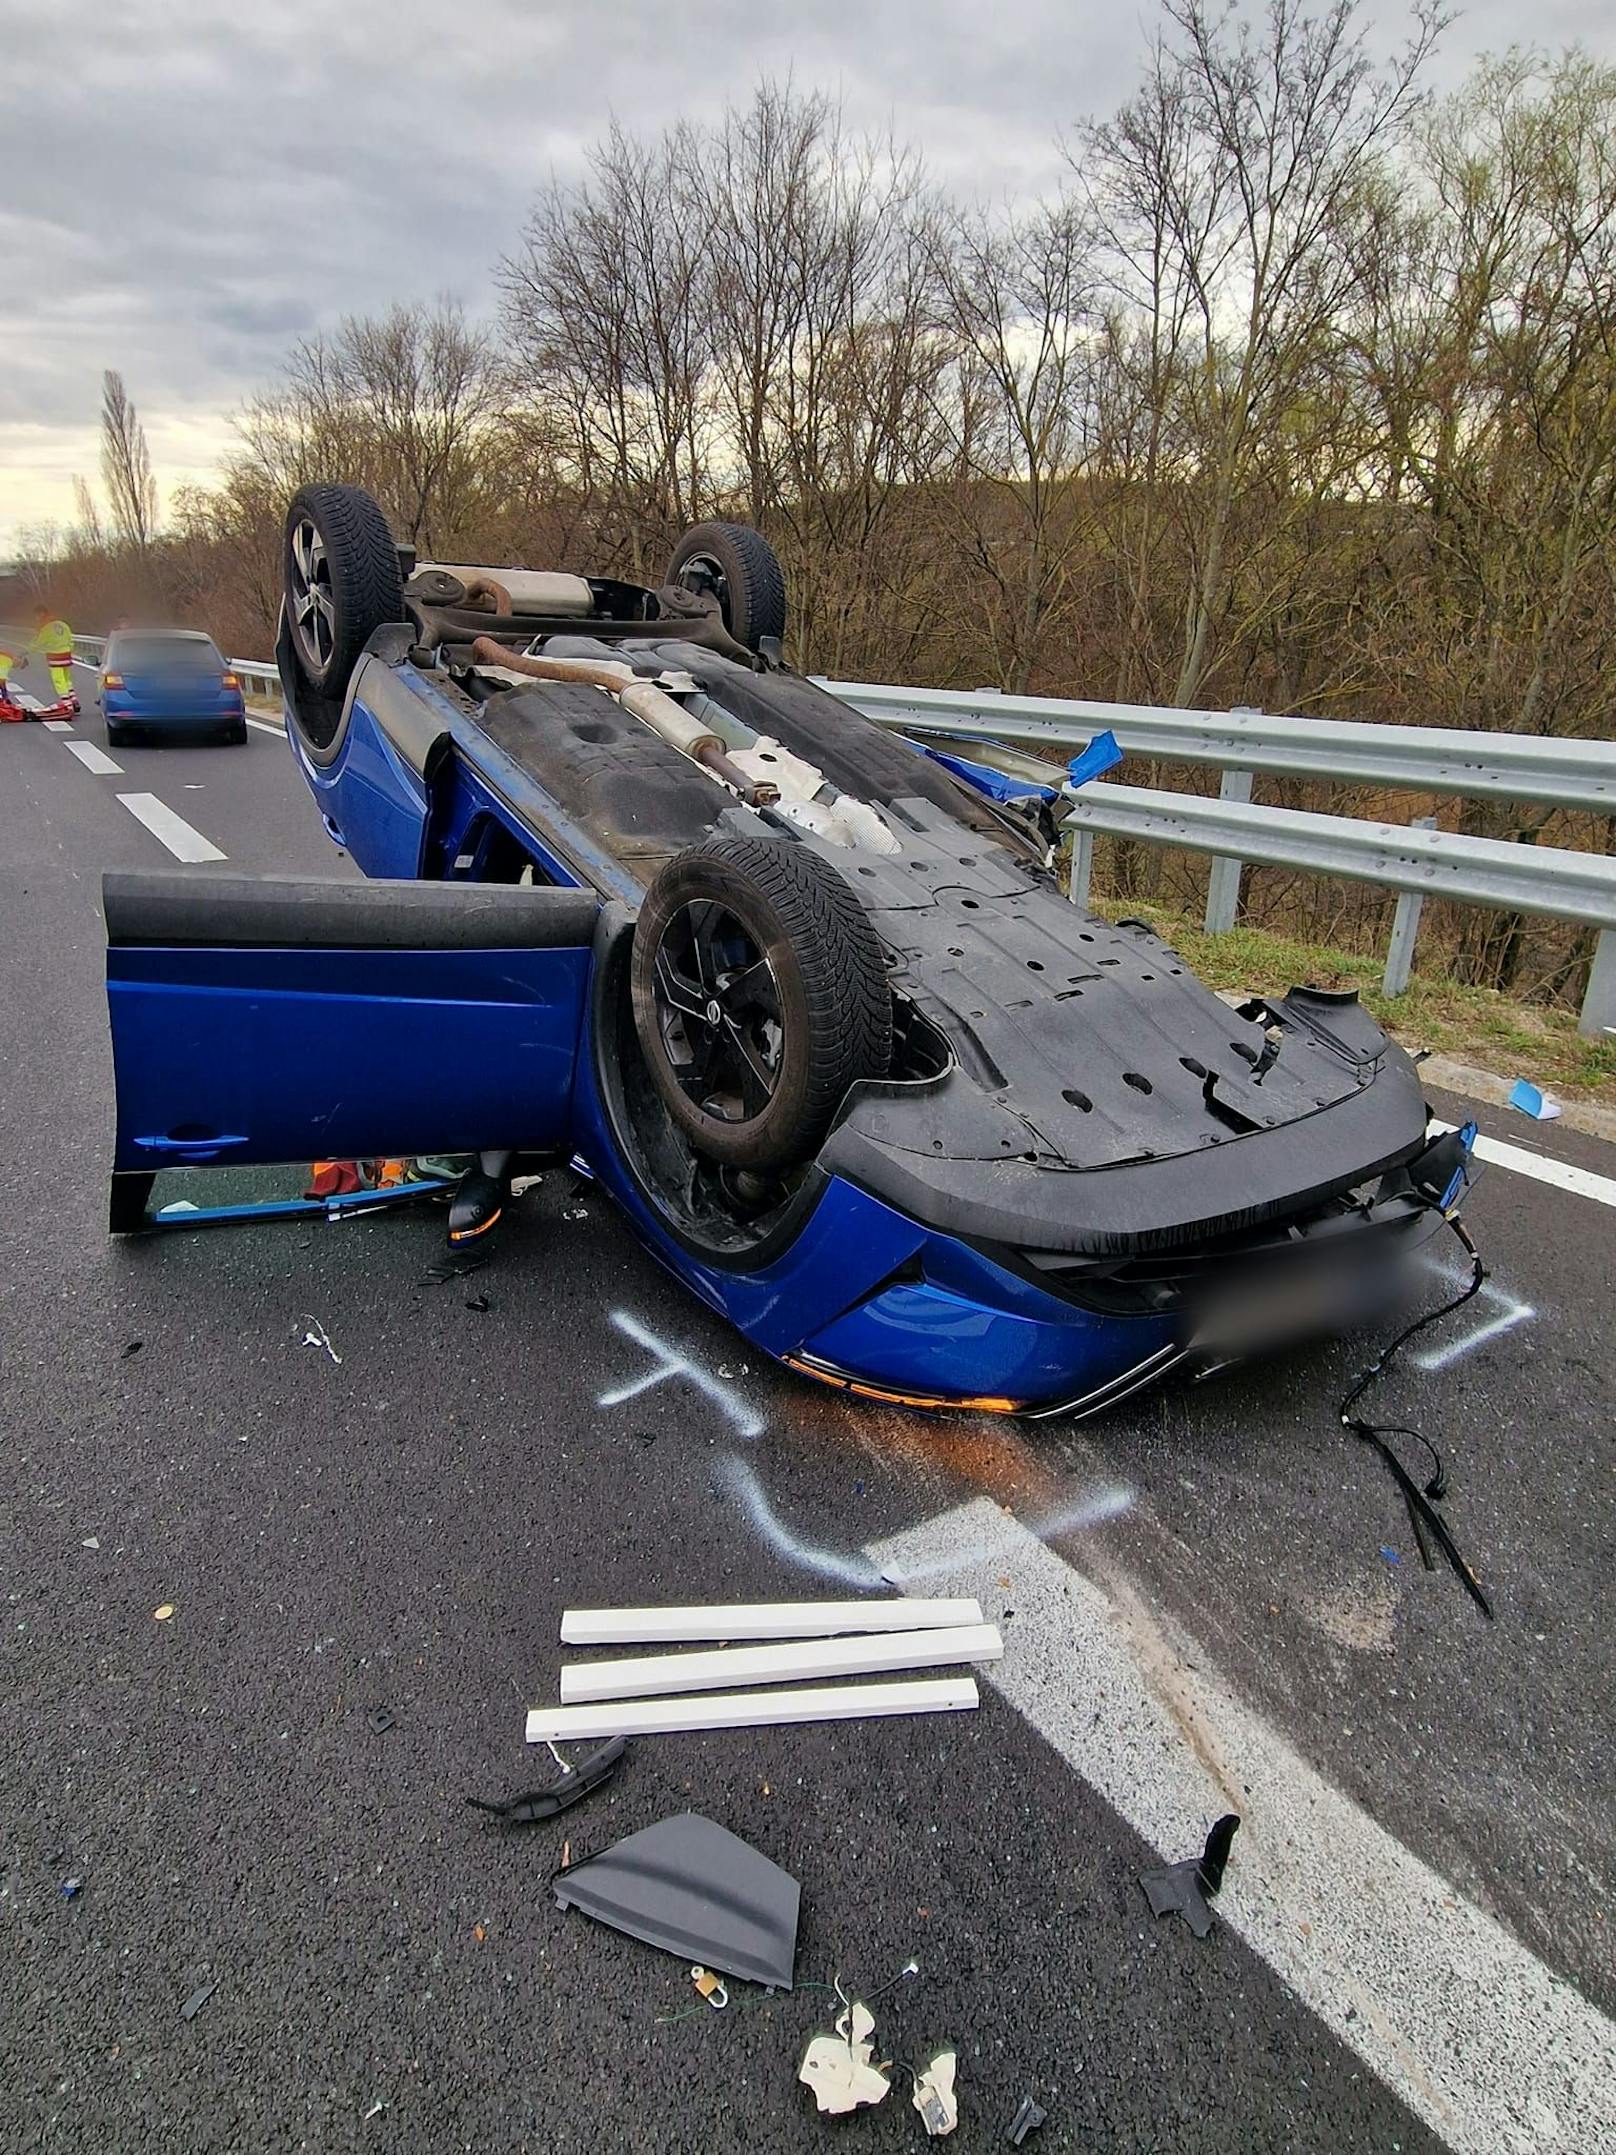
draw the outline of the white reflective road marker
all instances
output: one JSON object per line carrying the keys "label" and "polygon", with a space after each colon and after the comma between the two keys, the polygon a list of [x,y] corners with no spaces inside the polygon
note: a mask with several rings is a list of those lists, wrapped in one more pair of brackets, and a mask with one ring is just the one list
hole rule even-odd
{"label": "white reflective road marker", "polygon": [[152,793],[128,793],[116,795],[117,799],[180,861],[194,863],[224,860],[227,856]]}
{"label": "white reflective road marker", "polygon": [[[1199,1651],[1164,1662],[1159,1641],[1131,1637],[1127,1613],[1025,1529],[1011,1546],[1012,1521],[981,1498],[867,1551],[895,1585],[915,1574],[979,1595],[990,1617],[1012,1607],[1005,1658],[982,1674],[1156,1851],[1172,1860],[1195,1853],[1213,1817],[1232,1808],[1243,1818],[1216,1913],[1401,2100],[1461,2155],[1579,2155],[1616,2145],[1616,2025],[1316,1771],[1251,1709],[1220,1687]],[[987,1571],[966,1558],[950,1573],[948,1550],[971,1551],[992,1531],[999,1547]]]}
{"label": "white reflective road marker", "polygon": [[68,751],[88,770],[96,775],[123,775],[123,767],[92,743],[74,739],[66,744]]}

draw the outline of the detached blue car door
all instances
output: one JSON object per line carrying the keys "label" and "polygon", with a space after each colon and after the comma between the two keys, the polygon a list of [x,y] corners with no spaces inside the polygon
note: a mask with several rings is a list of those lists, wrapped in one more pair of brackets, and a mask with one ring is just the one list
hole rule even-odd
{"label": "detached blue car door", "polygon": [[112,1222],[115,1231],[138,1225],[156,1169],[516,1148],[543,1149],[567,1141],[599,900],[586,890],[449,883],[362,882],[118,873],[104,877],[108,987],[117,1105]]}

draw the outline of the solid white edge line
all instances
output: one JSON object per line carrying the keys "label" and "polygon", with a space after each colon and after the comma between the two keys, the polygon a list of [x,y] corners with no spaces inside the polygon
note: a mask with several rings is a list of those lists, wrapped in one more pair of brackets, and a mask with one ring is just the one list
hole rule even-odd
{"label": "solid white edge line", "polygon": [[124,775],[123,767],[93,743],[75,739],[65,744],[67,750],[82,766],[95,775]]}
{"label": "solid white edge line", "polygon": [[120,793],[115,798],[179,860],[189,863],[224,861],[227,856],[152,793]]}
{"label": "solid white edge line", "polygon": [[1195,1853],[1214,1817],[1231,1809],[1243,1819],[1216,1909],[1219,1921],[1271,1966],[1297,1999],[1459,2155],[1571,2154],[1616,2147],[1616,2025],[1486,1911],[1395,1838],[1224,1684],[1202,1649],[1161,1621],[1115,1600],[988,1500],[980,1498],[865,1551],[894,1585],[911,1575],[976,1590],[990,1610],[1014,1604],[1013,1650],[987,1677],[995,1689],[1144,1842],[1170,1860]]}
{"label": "solid white edge line", "polygon": [[796,1725],[816,1722],[975,1710],[980,1699],[973,1679],[959,1678],[795,1691],[764,1691],[689,1699],[664,1699],[530,1709],[525,1722],[528,1743],[573,1741],[593,1736],[640,1735],[726,1728]]}
{"label": "solid white edge line", "polygon": [[285,724],[268,722],[247,714],[245,723],[249,726],[278,738],[286,739]]}
{"label": "solid white edge line", "polygon": [[[1616,1206],[1616,1179],[1535,1153],[1487,1135],[1477,1135],[1474,1147],[1475,1155],[1484,1162],[1610,1206]],[[1453,1125],[1434,1119],[1429,1126],[1433,1136],[1453,1129]]]}
{"label": "solid white edge line", "polygon": [[802,1641],[710,1651],[634,1657],[590,1664],[564,1664],[560,1675],[560,1698],[566,1704],[796,1682],[999,1659],[1004,1647],[997,1627],[979,1625],[862,1637]]}
{"label": "solid white edge line", "polygon": [[842,1633],[874,1633],[981,1624],[981,1605],[976,1599],[951,1597],[926,1600],[878,1599],[738,1605],[687,1605],[656,1607],[567,1609],[560,1624],[561,1643],[577,1645],[637,1645],[827,1637]]}

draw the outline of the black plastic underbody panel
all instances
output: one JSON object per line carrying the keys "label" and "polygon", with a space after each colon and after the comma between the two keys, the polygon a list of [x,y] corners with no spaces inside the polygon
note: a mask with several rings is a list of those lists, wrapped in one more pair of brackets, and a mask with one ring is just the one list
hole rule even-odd
{"label": "black plastic underbody panel", "polygon": [[[1146,925],[1107,922],[1069,904],[1025,846],[940,769],[827,693],[790,674],[752,671],[683,640],[612,650],[583,634],[547,638],[552,656],[630,658],[640,673],[686,672],[723,710],[818,766],[836,787],[880,807],[901,848],[887,856],[802,836],[858,893],[886,950],[893,988],[951,1044],[955,1065],[938,1078],[858,1086],[818,1161],[935,1228],[981,1242],[1100,1256],[1176,1250],[1208,1237],[1302,1216],[1410,1158],[1425,1140],[1426,1110],[1412,1065],[1353,999],[1298,993],[1243,1016],[1210,991]],[[667,857],[720,829],[759,825],[724,789],[599,690],[585,684],[537,682],[488,695],[476,723],[613,858],[646,882]]]}
{"label": "black plastic underbody panel", "polygon": [[535,681],[530,688],[514,688],[490,698],[477,721],[493,742],[538,783],[615,858],[648,880],[664,860],[707,835],[732,798],[689,758],[665,742],[602,691],[583,683]]}

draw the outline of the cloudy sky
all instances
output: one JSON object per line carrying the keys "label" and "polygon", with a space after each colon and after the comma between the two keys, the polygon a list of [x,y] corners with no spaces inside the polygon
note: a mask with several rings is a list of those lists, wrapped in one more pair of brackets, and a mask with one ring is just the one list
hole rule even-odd
{"label": "cloudy sky", "polygon": [[[733,0],[652,9],[640,0],[487,0],[453,9],[436,0],[278,0],[261,10],[215,0],[0,0],[4,364],[0,364],[0,556],[26,523],[72,519],[72,473],[94,476],[101,369],[119,368],[141,413],[163,490],[208,476],[229,441],[229,417],[298,336],[345,313],[445,291],[487,308],[495,259],[513,243],[532,194],[552,174],[571,175],[610,117],[650,132],[679,117],[711,117],[768,73],[840,94],[856,124],[895,127],[953,187],[1003,195],[1047,186],[1058,167],[1055,140],[1081,116],[1108,111],[1131,88],[1155,14],[1150,0],[1105,6],[1048,0],[799,0],[789,9]],[[1527,36],[1552,48],[1577,40],[1616,60],[1616,11],[1604,0],[1475,0],[1448,32],[1435,82],[1455,81],[1473,56]],[[1365,21],[1389,45],[1405,15],[1400,0],[1366,0]]]}

